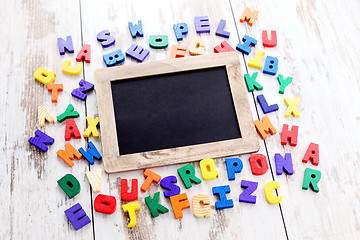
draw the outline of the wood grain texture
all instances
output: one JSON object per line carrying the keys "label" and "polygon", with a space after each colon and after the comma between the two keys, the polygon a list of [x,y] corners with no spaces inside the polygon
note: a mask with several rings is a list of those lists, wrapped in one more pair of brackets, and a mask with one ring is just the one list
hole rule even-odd
{"label": "wood grain texture", "polygon": [[[192,1],[188,0],[151,2],[147,1],[75,1],[48,2],[39,0],[25,1],[16,0],[3,4],[0,16],[3,22],[0,26],[0,51],[4,60],[0,66],[0,72],[3,76],[0,91],[0,108],[3,116],[0,120],[2,132],[0,154],[3,164],[0,179],[2,217],[0,239],[181,239],[286,239],[283,217],[289,239],[356,239],[360,234],[360,198],[357,190],[360,183],[358,160],[360,156],[358,137],[360,133],[360,111],[356,104],[360,96],[360,85],[358,36],[360,35],[358,12],[360,4],[357,0],[351,0],[346,3],[334,0],[302,1],[246,1],[224,0]],[[150,187],[147,193],[139,192],[140,209],[137,213],[137,226],[132,229],[127,229],[128,217],[121,210],[120,184],[122,178],[138,178],[141,185],[144,179],[142,171],[104,175],[100,193],[114,195],[119,203],[114,214],[107,215],[92,211],[91,205],[96,196],[91,190],[84,172],[89,169],[87,161],[75,159],[75,165],[71,170],[56,154],[57,149],[64,149],[64,124],[46,124],[42,129],[56,140],[47,153],[43,153],[28,144],[27,139],[32,136],[37,128],[37,107],[44,104],[54,117],[63,112],[68,104],[72,103],[81,116],[75,120],[81,132],[86,128],[85,115],[93,117],[97,116],[96,90],[89,93],[85,104],[69,95],[83,75],[86,81],[94,83],[94,70],[105,67],[101,55],[121,48],[124,52],[133,42],[148,48],[148,36],[155,34],[169,34],[169,45],[168,49],[152,49],[146,62],[168,59],[171,45],[177,43],[172,27],[173,23],[186,22],[189,27],[189,32],[180,43],[188,46],[193,38],[198,37],[206,40],[206,54],[213,53],[213,47],[225,39],[215,36],[215,30],[221,18],[227,21],[225,30],[232,32],[228,41],[234,49],[245,33],[260,41],[248,57],[238,53],[243,73],[247,71],[246,63],[260,50],[279,59],[279,73],[294,78],[292,83],[286,88],[284,95],[278,94],[279,86],[276,78],[259,73],[258,79],[265,89],[248,95],[253,118],[260,118],[264,115],[253,98],[262,92],[269,103],[278,103],[279,111],[267,114],[279,133],[260,142],[260,153],[269,156],[270,170],[263,176],[252,176],[248,160],[249,154],[239,156],[245,165],[242,173],[236,175],[236,181],[228,182],[224,158],[214,159],[220,178],[210,181],[205,181],[186,190],[179,178],[179,185],[189,198],[201,192],[210,196],[212,217],[199,219],[193,216],[191,208],[184,210],[184,219],[174,220],[170,202],[164,198],[160,186],[155,184]],[[68,76],[62,73],[61,65],[66,59],[74,60],[83,43],[92,45],[92,62],[83,66],[83,74],[79,76]],[[55,83],[64,83],[64,92],[60,92],[58,104],[51,103],[51,95],[43,85],[33,79],[33,74],[40,66],[57,72]],[[93,222],[76,232],[62,212],[77,202],[81,204]],[[213,207],[216,199],[212,194],[211,187],[230,184],[231,192],[227,197],[234,200],[234,208],[218,211]],[[55,182],[67,173],[72,173],[80,182],[82,189],[79,195],[69,200]],[[291,176],[275,176],[274,153],[292,153],[295,173]],[[242,179],[260,182],[254,194],[258,197],[255,205],[237,202],[241,190],[240,183]],[[301,189],[305,167],[321,170],[320,193]],[[143,198],[152,194],[161,190],[160,202],[171,211],[153,220]],[[280,145],[280,133],[283,123],[299,126],[299,138],[297,147]],[[267,204],[263,191],[265,184],[274,179],[280,183],[279,195],[284,196],[280,207]],[[305,165],[301,160],[310,142],[320,143],[320,166],[314,166],[309,162]],[[76,53],[59,57],[56,38],[72,35]],[[286,105],[283,97],[299,97],[300,118],[285,118]],[[108,28],[117,41],[114,47],[104,50],[96,40],[96,33]],[[273,29],[277,31],[278,47],[271,49],[262,47],[261,31]],[[209,15],[211,34],[195,34],[194,16]],[[240,23],[239,19],[246,6],[259,11],[258,18],[250,28],[247,23]],[[144,37],[132,39],[126,22],[143,20]],[[156,168],[152,170],[162,176],[175,175],[181,165]],[[86,146],[85,140],[71,140],[72,145],[77,148]],[[91,136],[89,140],[101,151],[100,140]],[[96,160],[91,169],[93,171],[103,167],[103,163]],[[197,176],[201,178],[199,164],[194,161]],[[139,64],[127,57],[124,64]],[[257,69],[248,68],[250,74]],[[186,57],[191,57],[187,51]]]}

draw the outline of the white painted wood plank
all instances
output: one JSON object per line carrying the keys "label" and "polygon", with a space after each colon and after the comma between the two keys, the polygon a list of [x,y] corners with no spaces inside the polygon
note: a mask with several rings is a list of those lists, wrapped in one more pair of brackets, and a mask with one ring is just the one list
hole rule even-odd
{"label": "white painted wood plank", "polygon": [[[225,164],[225,159],[216,159],[216,166],[219,171],[220,178],[212,181],[204,181],[199,185],[186,190],[181,182],[179,182],[182,192],[186,192],[190,198],[197,193],[205,193],[210,196],[213,216],[209,219],[198,219],[193,216],[190,209],[184,210],[184,218],[180,220],[175,220],[169,200],[164,198],[163,191],[160,186],[152,186],[147,193],[139,193],[139,199],[140,209],[137,213],[137,225],[131,230],[127,229],[128,219],[127,214],[122,213],[121,205],[126,203],[120,201],[120,184],[121,178],[138,178],[140,187],[144,179],[141,171],[108,175],[103,182],[101,193],[114,195],[118,200],[117,209],[113,215],[108,216],[95,212],[95,236],[100,239],[109,238],[145,239],[152,237],[159,239],[179,238],[200,239],[242,238],[246,239],[259,238],[282,239],[286,238],[279,207],[270,205],[266,202],[263,192],[265,184],[273,179],[269,170],[264,176],[252,176],[248,162],[249,155],[241,155],[244,165],[244,171],[238,175],[235,182],[228,182]],[[220,19],[227,19],[226,29],[232,32],[228,41],[234,48],[238,42],[229,2],[225,1],[182,1],[178,2],[160,1],[155,4],[145,1],[127,2],[107,1],[99,3],[94,1],[82,1],[82,13],[84,42],[92,44],[93,62],[85,67],[86,80],[93,82],[93,73],[95,69],[105,67],[102,59],[102,55],[120,48],[124,53],[131,44],[135,42],[148,49],[148,36],[152,34],[169,34],[169,46],[177,43],[172,27],[173,23],[186,22],[189,27],[189,32],[182,42],[189,46],[191,39],[200,36],[195,31],[194,16],[210,15],[211,34],[201,34],[200,37],[207,40],[207,47],[206,54],[213,53],[213,47],[225,39],[215,36],[215,30]],[[234,200],[235,208],[220,211],[216,210],[214,204],[216,199],[212,194],[212,186],[231,185],[232,192],[228,196]],[[257,205],[252,205],[238,202],[238,197],[241,192],[240,183],[242,179],[260,182],[256,194],[258,196]],[[170,209],[170,212],[153,220],[143,198],[149,195],[153,196],[156,191],[161,191],[160,202]],[[114,47],[104,50],[96,40],[96,34],[104,29],[108,29],[117,41]],[[143,20],[144,37],[133,40],[129,32],[127,21]],[[150,55],[145,61],[165,59],[169,56],[170,48],[163,50],[150,49]],[[183,165],[179,165],[152,169],[163,177],[170,175],[178,176],[176,170]],[[97,114],[96,95],[92,93],[87,98],[87,110],[89,117]],[[124,64],[139,64],[127,57]],[[197,172],[197,176],[201,178],[198,162],[194,164]],[[102,167],[102,162],[96,162],[92,170]],[[257,116],[254,104],[250,102],[254,116]],[[91,138],[89,139],[95,142],[100,149],[100,144],[98,140]],[[260,152],[266,154],[263,143]],[[243,71],[246,66],[241,62]],[[252,102],[252,97],[249,93],[249,98]],[[243,55],[238,54],[241,60]],[[186,57],[191,57],[187,52]]]}
{"label": "white painted wood plank", "polygon": [[[0,153],[4,171],[0,172],[0,190],[2,194],[0,204],[2,212],[0,239],[91,239],[93,236],[91,224],[76,232],[65,216],[64,211],[79,201],[86,212],[91,215],[91,210],[89,188],[84,172],[89,166],[86,160],[77,161],[72,169],[56,156],[57,149],[63,149],[65,144],[64,135],[65,123],[46,124],[41,130],[53,137],[55,141],[47,153],[42,153],[27,142],[39,126],[37,122],[37,107],[44,104],[54,118],[65,110],[68,104],[72,103],[81,117],[75,120],[80,130],[84,130],[84,116],[85,108],[84,103],[73,98],[70,93],[80,79],[80,75],[73,78],[62,73],[61,65],[66,58],[75,61],[75,53],[60,57],[57,45],[57,37],[64,37],[71,35],[74,43],[75,51],[79,51],[81,46],[81,40],[79,8],[78,4],[71,1],[52,2],[40,1],[12,1],[2,5],[1,18],[3,22],[0,27],[2,33],[0,37],[1,41],[0,50],[3,60],[0,66],[0,72],[3,77],[0,92],[0,105],[3,116],[0,120],[2,132]],[[58,103],[52,103],[50,94],[45,86],[34,79],[33,74],[40,66],[56,72],[57,76],[54,83],[64,83],[64,91],[60,93]],[[57,184],[57,180],[67,173],[72,173],[80,182],[82,189],[78,196],[70,200]],[[85,146],[84,139],[70,141],[76,148]]]}
{"label": "white painted wood plank", "polygon": [[[359,67],[358,49],[356,40],[359,35],[359,19],[356,15],[360,3],[356,1],[346,4],[335,1],[279,1],[273,2],[263,1],[249,2],[231,1],[237,21],[237,25],[241,38],[245,33],[259,40],[258,44],[245,61],[252,59],[258,50],[263,50],[261,35],[262,30],[277,30],[278,46],[273,49],[265,49],[266,54],[279,58],[279,74],[293,77],[293,81],[286,89],[284,95],[278,94],[279,85],[275,77],[259,73],[258,80],[265,87],[263,91],[254,93],[255,95],[264,94],[269,104],[278,103],[279,111],[267,115],[278,131],[277,135],[268,137],[267,142],[272,168],[275,169],[274,153],[291,153],[295,171],[293,176],[274,176],[281,185],[278,193],[284,197],[281,203],[289,239],[355,239],[360,233],[359,227],[360,217],[358,211],[360,203],[356,193],[360,181],[358,160],[360,155],[358,138],[360,131],[358,127],[360,121],[360,111],[354,105],[360,97],[358,65]],[[320,193],[302,190],[304,172],[307,167],[322,171],[322,178],[319,184]],[[299,126],[299,138],[297,147],[283,146],[279,143],[283,123]],[[320,161],[319,166],[301,162],[310,142],[320,143]],[[286,105],[283,97],[300,97],[299,107],[301,117],[297,119],[293,117],[285,118]],[[245,7],[260,11],[258,18],[252,27],[238,21]],[[258,70],[249,68],[250,74]],[[259,106],[260,117],[264,116]],[[261,61],[265,63],[265,56]]]}

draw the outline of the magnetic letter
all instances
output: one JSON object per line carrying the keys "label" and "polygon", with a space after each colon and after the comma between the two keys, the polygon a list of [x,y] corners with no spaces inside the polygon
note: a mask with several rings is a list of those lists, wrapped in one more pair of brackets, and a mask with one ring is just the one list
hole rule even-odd
{"label": "magnetic letter", "polygon": [[49,136],[43,132],[39,130],[36,130],[35,133],[36,137],[32,137],[27,141],[31,144],[35,146],[44,152],[46,152],[48,151],[48,147],[45,145],[51,145],[54,143],[54,139]]}
{"label": "magnetic letter", "polygon": [[46,106],[39,106],[38,109],[38,122],[40,127],[41,127],[45,126],[45,122],[46,120],[51,123],[54,123],[54,119],[53,119],[48,111],[45,107]]}
{"label": "magnetic letter", "polygon": [[261,69],[262,65],[261,61],[260,63],[260,58],[265,55],[265,52],[263,51],[258,51],[256,54],[255,58],[254,59],[250,59],[248,62],[248,66],[259,69]]}
{"label": "magnetic letter", "polygon": [[138,35],[141,37],[143,37],[143,33],[142,22],[141,20],[138,20],[138,24],[133,25],[132,22],[128,22],[128,26],[131,34],[133,38],[136,38],[137,34]]}
{"label": "magnetic letter", "polygon": [[85,101],[87,97],[87,94],[84,93],[86,93],[93,90],[94,88],[94,84],[91,83],[86,81],[83,79],[82,78],[79,82],[80,87],[73,90],[71,93],[72,96],[79,99],[83,101]]}
{"label": "magnetic letter", "polygon": [[279,183],[275,181],[270,181],[272,182],[268,182],[265,186],[264,191],[266,199],[268,202],[270,204],[275,205],[273,204],[278,204],[282,201],[283,197],[284,196],[276,196],[273,194],[273,190],[276,189],[280,188],[280,184]]}
{"label": "magnetic letter", "polygon": [[257,188],[258,187],[258,183],[257,182],[242,180],[241,183],[241,187],[246,189],[239,195],[239,202],[244,202],[254,204],[256,203],[256,199],[257,197],[253,195],[251,195]]}
{"label": "magnetic letter", "polygon": [[242,37],[243,44],[239,43],[236,47],[237,50],[247,55],[249,55],[251,51],[250,45],[251,46],[255,47],[256,43],[257,45],[257,40],[247,35],[244,35],[243,39]]}
{"label": "magnetic letter", "polygon": [[93,121],[91,117],[87,116],[86,118],[88,125],[88,127],[83,134],[84,137],[88,137],[92,134],[94,138],[99,138],[99,134],[97,130],[97,126],[99,122],[99,117],[96,117]]}
{"label": "magnetic letter", "polygon": [[94,192],[100,192],[101,186],[102,173],[102,169],[98,169],[95,174],[95,175],[90,171],[86,171],[85,173],[93,191]]}
{"label": "magnetic letter", "polygon": [[[211,216],[210,197],[208,195],[204,194],[198,194],[194,196],[193,196],[192,200],[193,212],[194,216],[199,218],[206,217],[211,217]],[[202,203],[203,207],[201,209],[200,203]]]}
{"label": "magnetic letter", "polygon": [[293,78],[291,77],[287,77],[284,81],[283,76],[284,75],[279,74],[277,78],[278,81],[280,85],[279,93],[282,94],[284,94],[285,88],[291,83]]}
{"label": "magnetic letter", "polygon": [[215,34],[218,36],[224,37],[225,38],[229,38],[230,34],[230,32],[224,31],[225,26],[226,24],[226,20],[221,19],[218,26]]}
{"label": "magnetic letter", "polygon": [[67,119],[71,118],[75,118],[79,117],[79,113],[76,111],[74,111],[74,108],[72,104],[69,104],[64,113],[63,113],[58,116],[57,117],[58,122],[60,122],[60,123]]}
{"label": "magnetic letter", "polygon": [[48,92],[49,92],[53,93],[51,95],[51,99],[53,103],[57,103],[58,96],[58,92],[63,91],[63,84],[50,84],[48,85],[47,86]]}
{"label": "magnetic letter", "polygon": [[136,215],[135,211],[140,209],[140,207],[138,203],[138,201],[134,201],[136,202],[127,203],[129,204],[122,205],[123,210],[125,213],[128,212],[130,221],[128,225],[128,228],[134,227],[136,224]]}
{"label": "magnetic letter", "polygon": [[81,205],[79,204],[81,203],[77,203],[77,204],[73,206],[65,211],[64,212],[67,217],[72,224],[76,231],[80,229],[86,225],[91,222],[90,218],[87,216],[85,211],[83,210]]}
{"label": "magnetic letter", "polygon": [[267,56],[263,70],[263,73],[271,75],[276,75],[276,74],[278,70],[278,59],[275,57]]}
{"label": "magnetic letter", "polygon": [[168,35],[150,35],[149,38],[149,46],[155,49],[162,49],[168,47]]}
{"label": "magnetic letter", "polygon": [[189,53],[192,55],[203,55],[205,52],[205,47],[206,41],[202,39],[198,38],[193,38],[190,44]]}
{"label": "magnetic letter", "polygon": [[65,50],[69,52],[70,53],[74,53],[74,49],[73,45],[72,38],[71,36],[67,36],[66,42],[63,38],[57,38],[58,43],[58,47],[60,55],[64,55],[65,54]]}
{"label": "magnetic letter", "polygon": [[71,75],[75,76],[80,74],[82,70],[82,63],[78,62],[77,63],[75,67],[70,67],[71,61],[69,60],[65,60],[62,65],[62,69],[65,74]]}
{"label": "magnetic letter", "polygon": [[312,190],[315,192],[319,192],[319,188],[317,184],[320,181],[321,177],[321,173],[320,171],[308,168],[306,168],[304,176],[304,179],[302,189],[307,190],[311,183]]}
{"label": "magnetic letter", "polygon": [[244,75],[247,86],[249,92],[253,92],[255,88],[257,91],[258,89],[258,91],[263,89],[263,87],[257,82],[256,81],[257,75],[258,77],[258,72],[254,72],[250,78],[250,74],[246,74]]}
{"label": "magnetic letter", "polygon": [[269,106],[263,94],[257,96],[257,99],[261,107],[264,114],[267,114],[271,112],[277,111],[279,108],[277,104],[274,104]]}
{"label": "magnetic letter", "polygon": [[102,213],[107,214],[111,214],[115,212],[116,208],[116,198],[113,196],[100,194],[98,195],[97,195],[94,201],[94,207],[96,211]]}
{"label": "magnetic letter", "polygon": [[121,199],[127,201],[133,201],[138,199],[138,179],[132,179],[132,181],[131,192],[128,192],[128,184],[127,179],[121,179]]}
{"label": "magnetic letter", "polygon": [[210,33],[210,29],[209,20],[208,16],[196,16],[195,19],[195,26],[197,34],[204,33]]}
{"label": "magnetic letter", "polygon": [[74,165],[74,162],[70,160],[74,160],[75,158],[76,157],[79,161],[82,157],[82,154],[69,143],[66,143],[65,146],[65,150],[59,150],[57,151],[57,155],[67,164],[71,167]]}
{"label": "magnetic letter", "polygon": [[288,107],[285,113],[285,117],[289,117],[291,114],[295,117],[300,117],[300,115],[299,111],[296,106],[299,100],[299,98],[294,98],[292,101],[290,98],[286,97],[285,96],[284,100]]}
{"label": "magnetic letter", "polygon": [[77,139],[80,139],[81,137],[81,135],[76,124],[75,120],[73,119],[68,119],[67,121],[66,119],[65,136],[65,141],[69,141],[71,140],[71,136],[73,136]]}
{"label": "magnetic letter", "polygon": [[219,201],[216,201],[215,204],[216,209],[222,209],[231,208],[235,205],[233,205],[233,200],[231,199],[227,199],[226,194],[226,193],[230,193],[230,186],[228,185],[223,185],[225,186],[221,186],[213,187],[212,190],[214,195],[219,195]]}
{"label": "magnetic letter", "polygon": [[180,187],[172,183],[177,183],[177,179],[176,176],[168,176],[164,178],[160,181],[160,183],[161,187],[169,191],[164,191],[164,196],[167,198],[172,196],[177,195],[181,192]]}
{"label": "magnetic letter", "polygon": [[185,57],[186,50],[186,46],[184,45],[172,45],[172,47],[170,53],[169,59],[176,58]]}
{"label": "magnetic letter", "polygon": [[201,179],[197,178],[195,175],[195,169],[193,165],[189,164],[186,165],[178,169],[177,170],[178,173],[184,184],[186,188],[187,189],[192,187],[192,183],[193,181],[196,185],[197,184],[201,183]]}
{"label": "magnetic letter", "polygon": [[289,139],[290,141],[290,146],[294,146],[294,148],[297,144],[298,132],[298,126],[293,125],[290,132],[288,129],[288,125],[286,124],[284,124],[282,130],[281,139],[281,143],[282,145],[286,145],[288,142]]}
{"label": "magnetic letter", "polygon": [[148,55],[149,55],[150,51],[148,49],[144,49],[144,48],[136,44],[132,44],[128,50],[126,51],[126,55],[138,61],[139,62],[143,62]]}
{"label": "magnetic letter", "polygon": [[276,46],[277,44],[277,38],[276,31],[271,31],[271,38],[269,41],[268,36],[268,35],[266,30],[263,30],[262,33],[263,46],[266,47],[271,48]]}
{"label": "magnetic letter", "polygon": [[84,58],[86,63],[90,63],[91,59],[91,45],[85,44],[82,48],[78,54],[76,58],[76,61],[81,62]]}
{"label": "magnetic letter", "polygon": [[141,190],[144,192],[146,192],[149,188],[152,183],[153,182],[157,183],[161,180],[161,176],[155,173],[148,169],[146,169],[143,174],[145,178],[145,180],[141,187]]}
{"label": "magnetic letter", "polygon": [[257,130],[263,140],[266,139],[268,133],[270,132],[271,135],[273,135],[277,132],[275,128],[272,124],[267,116],[264,116],[261,121],[261,123],[259,120],[255,120],[254,122]]}
{"label": "magnetic letter", "polygon": [[178,41],[182,41],[183,39],[183,35],[186,35],[188,32],[188,27],[186,23],[177,23],[179,24],[174,24],[173,27],[177,40]]}
{"label": "magnetic letter", "polygon": [[318,166],[319,162],[319,145],[314,143],[310,143],[310,144],[302,160],[302,162],[306,163],[310,160],[311,160],[313,165]]}
{"label": "magnetic letter", "polygon": [[269,168],[268,164],[264,155],[260,154],[254,154],[250,156],[249,161],[253,175],[262,175],[266,173]]}
{"label": "magnetic letter", "polygon": [[216,53],[225,52],[236,51],[225,41],[224,41],[220,43],[220,46],[218,45],[214,47],[214,52]]}
{"label": "magnetic letter", "polygon": [[97,42],[98,40],[101,44],[103,48],[107,48],[115,44],[115,39],[114,37],[110,35],[110,31],[108,30],[104,30],[97,34]]}
{"label": "magnetic letter", "polygon": [[170,201],[174,212],[175,219],[179,219],[183,217],[182,209],[190,208],[190,204],[186,193],[181,193],[183,194],[180,194],[173,196],[170,197]]}
{"label": "magnetic letter", "polygon": [[56,182],[58,183],[58,184],[67,195],[70,199],[77,195],[80,191],[81,189],[79,181],[71,174],[67,174]]}
{"label": "magnetic letter", "polygon": [[40,82],[46,85],[47,85],[54,81],[56,76],[56,73],[45,69],[45,68],[40,67],[34,74],[35,79]]}
{"label": "magnetic letter", "polygon": [[235,180],[235,173],[241,173],[241,172],[243,168],[243,164],[240,158],[227,158],[226,160],[226,164],[228,176],[228,180],[231,181]]}
{"label": "magnetic letter", "polygon": [[288,175],[293,175],[294,172],[293,167],[291,153],[286,153],[285,155],[285,159],[278,153],[276,153],[274,157],[275,157],[276,171],[277,175],[282,175],[284,169],[287,174]]}
{"label": "magnetic letter", "polygon": [[251,11],[251,9],[246,7],[240,18],[240,22],[243,23],[241,22],[247,21],[250,26],[252,26],[258,15],[258,11],[254,10],[255,11]]}
{"label": "magnetic letter", "polygon": [[213,159],[202,159],[199,164],[202,175],[203,180],[212,180],[219,177],[219,174],[215,167],[215,165]]}
{"label": "magnetic letter", "polygon": [[79,149],[78,149],[79,151],[90,164],[93,165],[94,163],[94,157],[100,160],[102,157],[96,148],[94,144],[90,141],[89,143],[88,141],[88,148],[86,150],[88,151],[85,151],[82,147]]}
{"label": "magnetic letter", "polygon": [[114,51],[110,53],[103,55],[103,59],[107,67],[115,66],[116,64],[124,62],[125,58],[125,57],[120,49],[115,51]]}
{"label": "magnetic letter", "polygon": [[170,210],[164,206],[160,204],[159,203],[160,193],[159,191],[155,193],[153,198],[150,196],[145,197],[145,201],[150,211],[153,218],[158,217],[159,215],[159,213],[161,213],[163,214],[168,212]]}

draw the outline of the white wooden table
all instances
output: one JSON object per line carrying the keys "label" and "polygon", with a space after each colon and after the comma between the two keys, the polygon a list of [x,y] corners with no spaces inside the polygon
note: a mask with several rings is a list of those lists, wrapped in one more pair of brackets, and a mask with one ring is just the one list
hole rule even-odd
{"label": "white wooden table", "polygon": [[[1,210],[0,239],[235,239],[358,239],[360,235],[359,159],[360,113],[358,102],[360,98],[359,18],[360,2],[355,0],[345,3],[333,0],[303,1],[241,1],[237,0],[121,1],[106,0],[102,1],[22,1],[17,0],[2,2],[1,21],[0,52],[2,56],[0,98],[1,120],[0,156],[2,163],[0,174]],[[260,152],[268,157],[271,168],[264,176],[252,176],[248,160],[250,155],[240,155],[245,167],[232,183],[228,181],[224,159],[216,159],[215,163],[220,175],[217,180],[205,181],[186,191],[181,182],[179,187],[191,197],[197,193],[209,194],[211,200],[212,218],[200,219],[194,217],[191,209],[185,209],[183,219],[175,221],[169,200],[161,195],[160,202],[171,210],[153,220],[143,198],[163,189],[153,185],[147,193],[139,192],[140,209],[137,213],[137,225],[131,229],[127,228],[128,216],[122,212],[120,197],[120,178],[138,178],[141,185],[144,179],[141,171],[108,175],[104,172],[101,193],[115,196],[118,202],[115,214],[107,215],[93,211],[93,201],[97,194],[93,194],[84,173],[89,169],[93,171],[103,166],[99,160],[91,167],[86,160],[75,161],[75,165],[72,169],[56,156],[56,151],[64,148],[64,123],[47,124],[42,129],[56,140],[47,153],[42,153],[27,142],[39,126],[37,122],[37,107],[44,104],[54,117],[63,112],[68,104],[72,103],[81,116],[76,121],[81,132],[86,129],[85,116],[95,117],[97,113],[96,90],[90,93],[85,103],[74,98],[70,94],[81,78],[94,83],[94,70],[105,67],[102,55],[120,48],[124,52],[133,42],[148,47],[148,36],[154,34],[169,34],[169,45],[177,43],[172,27],[174,23],[186,22],[190,30],[183,42],[188,46],[192,38],[197,37],[194,24],[194,16],[210,16],[211,34],[200,34],[207,43],[206,54],[213,53],[213,47],[225,39],[214,35],[219,19],[226,19],[226,30],[231,32],[229,42],[234,48],[246,33],[260,41],[248,57],[238,53],[244,73],[254,73],[257,69],[247,67],[246,62],[255,56],[256,52],[264,49],[261,43],[261,30],[277,30],[278,46],[273,49],[265,49],[266,54],[279,58],[279,74],[293,77],[293,81],[286,89],[284,95],[278,94],[279,86],[275,76],[264,75],[260,70],[258,79],[264,88],[261,92],[248,93],[254,119],[261,119],[263,114],[255,99],[258,94],[263,93],[269,102],[279,104],[279,111],[267,115],[279,132],[261,142]],[[33,79],[33,73],[40,67],[55,71],[57,75],[55,82],[64,84],[64,91],[59,94],[58,104],[51,103],[51,98],[45,86]],[[78,76],[70,76],[63,73],[61,67],[64,60],[70,59],[74,64],[76,55],[83,44],[91,44],[92,50],[91,64],[84,63],[83,73]],[[79,201],[93,222],[76,232],[63,212]],[[227,196],[234,200],[234,209],[216,210],[214,204],[217,198],[212,195],[212,186],[231,185],[231,193]],[[69,199],[57,185],[57,180],[71,172],[80,182],[82,190],[75,198]],[[237,202],[241,190],[240,183],[242,179],[260,182],[255,194],[258,200],[255,205]],[[276,176],[274,154],[292,153],[295,174]],[[280,134],[283,123],[299,125],[299,138],[297,147],[280,145]],[[307,167],[321,171],[320,192],[301,190],[304,172]],[[265,184],[273,179],[280,183],[279,195],[284,197],[280,205],[267,204],[263,191]],[[320,143],[320,166],[300,162],[310,142]],[[286,106],[283,97],[299,97],[300,118],[284,117]],[[57,47],[57,38],[72,35],[75,53],[60,56]],[[116,45],[104,50],[96,39],[96,33],[107,29],[116,37]],[[246,6],[259,11],[259,15],[252,28],[246,23],[240,23],[239,19]],[[143,20],[144,37],[132,40],[127,23]],[[146,62],[169,58],[170,47],[165,50],[151,50]],[[177,175],[176,170],[183,165],[176,165],[152,170],[162,176]],[[77,148],[86,147],[86,139],[69,141]],[[90,137],[91,141],[101,150],[100,140]],[[124,64],[139,64],[127,57]],[[199,163],[193,164],[200,177]]]}

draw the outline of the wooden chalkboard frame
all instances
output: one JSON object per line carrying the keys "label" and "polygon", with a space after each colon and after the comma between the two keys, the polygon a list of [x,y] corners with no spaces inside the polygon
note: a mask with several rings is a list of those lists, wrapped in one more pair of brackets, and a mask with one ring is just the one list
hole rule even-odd
{"label": "wooden chalkboard frame", "polygon": [[[138,64],[127,65],[116,67],[95,70],[95,84],[101,129],[101,139],[103,155],[104,168],[107,173],[112,173],[143,169],[154,167],[190,162],[208,158],[215,158],[254,152],[259,151],[259,142],[255,131],[246,88],[237,53],[231,52],[227,53],[221,53],[192,57],[181,58]],[[113,100],[112,97],[111,82],[148,76],[171,73],[193,70],[211,68],[225,65],[227,73],[237,118],[241,134],[241,138],[202,144],[165,149],[124,155],[120,155],[118,144]]]}

